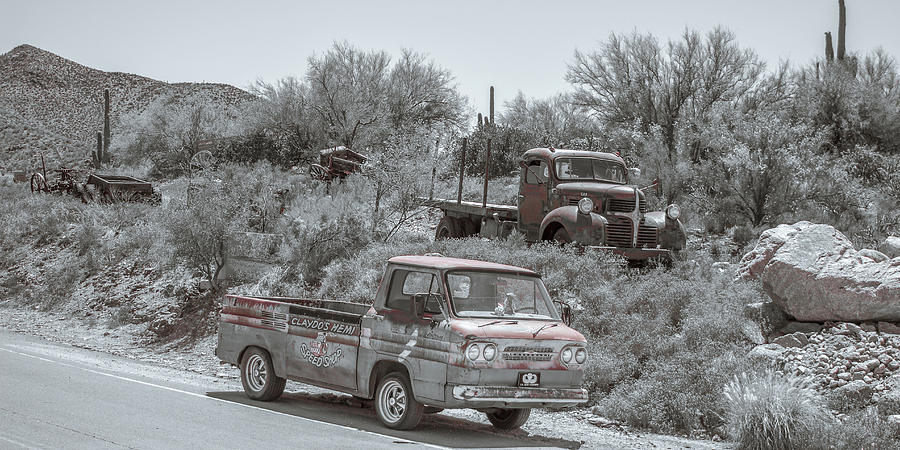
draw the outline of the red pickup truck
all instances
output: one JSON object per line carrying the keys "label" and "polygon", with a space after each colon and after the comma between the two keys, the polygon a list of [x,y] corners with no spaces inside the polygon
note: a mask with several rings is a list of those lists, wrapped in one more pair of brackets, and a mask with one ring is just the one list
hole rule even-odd
{"label": "red pickup truck", "polygon": [[472,408],[484,412],[495,427],[509,430],[523,425],[534,407],[573,405],[587,401],[587,393],[581,387],[587,355],[585,338],[561,319],[569,314],[567,305],[552,302],[539,276],[531,270],[512,266],[432,255],[391,257],[373,305],[316,299],[227,296],[221,313],[216,354],[222,360],[239,366],[245,392],[252,399],[271,401],[283,394],[286,378],[374,400],[376,415],[389,428],[408,429],[417,426],[423,414],[447,408]]}

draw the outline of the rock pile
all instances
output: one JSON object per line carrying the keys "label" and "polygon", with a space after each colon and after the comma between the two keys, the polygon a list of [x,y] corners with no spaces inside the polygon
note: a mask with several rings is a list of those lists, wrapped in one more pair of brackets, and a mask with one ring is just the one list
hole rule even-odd
{"label": "rock pile", "polygon": [[867,331],[853,323],[844,323],[826,328],[809,336],[799,332],[777,338],[773,343],[753,349],[756,354],[767,353],[784,372],[808,378],[821,390],[834,390],[850,386],[854,392],[864,391],[863,386],[872,394],[881,392],[891,388],[889,380],[893,374],[900,373],[900,335],[882,334],[875,331]]}

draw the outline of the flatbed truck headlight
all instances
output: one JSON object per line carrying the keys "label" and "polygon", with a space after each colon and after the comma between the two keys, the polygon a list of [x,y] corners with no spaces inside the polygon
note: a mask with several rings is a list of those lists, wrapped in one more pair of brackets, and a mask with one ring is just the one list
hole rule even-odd
{"label": "flatbed truck headlight", "polygon": [[666,208],[665,212],[667,217],[672,220],[677,220],[680,216],[680,211],[679,207],[675,204],[671,204]]}
{"label": "flatbed truck headlight", "polygon": [[594,206],[594,202],[590,198],[584,197],[578,201],[578,211],[583,214],[589,214],[593,210]]}

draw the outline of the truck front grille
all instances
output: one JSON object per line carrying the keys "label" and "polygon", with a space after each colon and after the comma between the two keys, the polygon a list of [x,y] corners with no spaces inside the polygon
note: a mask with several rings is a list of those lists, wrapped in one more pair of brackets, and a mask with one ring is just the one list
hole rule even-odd
{"label": "truck front grille", "polygon": [[637,247],[642,247],[655,248],[658,243],[658,228],[646,225],[643,218],[639,224],[637,243]]}
{"label": "truck front grille", "polygon": [[633,228],[631,220],[627,218],[614,216],[607,216],[608,221],[606,241],[606,245],[617,247],[632,247]]}
{"label": "truck front grille", "polygon": [[[634,205],[635,207],[634,199],[609,199],[607,212],[630,212],[634,211]],[[639,202],[639,208],[640,212],[647,212],[648,207],[646,199],[644,197],[640,197]]]}
{"label": "truck front grille", "polygon": [[504,348],[501,354],[504,360],[513,361],[550,361],[555,353],[553,349],[549,347],[512,346],[509,346]]}

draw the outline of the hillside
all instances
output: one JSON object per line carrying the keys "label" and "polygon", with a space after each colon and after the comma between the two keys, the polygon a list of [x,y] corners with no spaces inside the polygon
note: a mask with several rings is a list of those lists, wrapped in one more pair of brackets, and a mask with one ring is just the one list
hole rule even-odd
{"label": "hillside", "polygon": [[203,94],[216,104],[226,107],[253,100],[253,95],[231,85],[206,83],[168,83],[128,73],[107,72],[91,68],[30,45],[21,45],[0,56],[0,170],[27,169],[34,167],[38,152],[44,152],[50,166],[83,162],[90,159],[90,153],[96,146],[95,134],[103,128],[103,90],[109,87],[111,95],[111,113],[112,143],[115,144],[117,128],[122,117],[133,117],[143,111],[154,101],[164,96],[178,100],[196,94]]}

